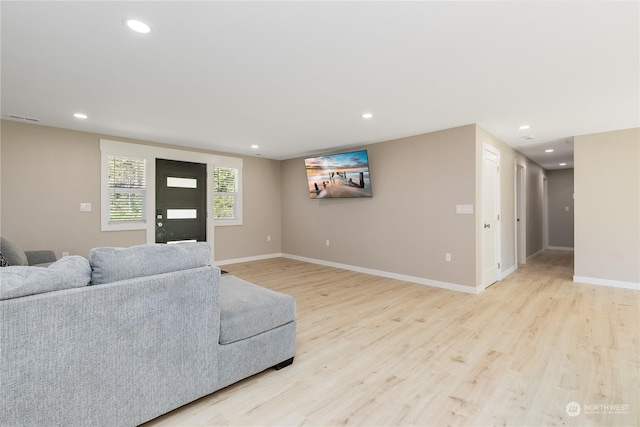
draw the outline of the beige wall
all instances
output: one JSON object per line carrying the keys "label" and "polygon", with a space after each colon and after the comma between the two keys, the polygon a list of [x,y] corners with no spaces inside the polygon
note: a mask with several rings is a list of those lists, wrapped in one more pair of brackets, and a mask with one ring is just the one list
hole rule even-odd
{"label": "beige wall", "polygon": [[[479,262],[477,215],[455,215],[455,204],[474,204],[476,212],[480,198],[478,183],[479,151],[485,141],[501,151],[502,271],[515,267],[514,178],[516,160],[527,166],[527,254],[532,255],[542,249],[542,187],[545,171],[477,126],[470,125],[457,128],[365,146],[369,150],[373,199],[310,200],[308,196],[303,158],[278,161],[244,156],[244,226],[216,227],[215,252],[217,261],[282,253],[471,287],[480,283],[477,266]],[[26,249],[52,248],[60,256],[63,251],[86,256],[93,246],[126,246],[145,242],[145,231],[100,232],[100,157],[99,142],[101,138],[161,146],[154,143],[0,120],[0,182],[1,232],[16,239]],[[576,276],[640,283],[640,175],[640,130],[634,129],[575,137],[575,220]],[[93,212],[79,212],[80,202],[92,202]],[[453,254],[452,262],[444,262],[445,251]]]}
{"label": "beige wall", "polygon": [[[136,141],[105,135],[101,135],[1,120],[1,154],[0,179],[2,216],[1,233],[14,238],[25,249],[53,249],[59,257],[63,251],[86,256],[91,248],[98,246],[127,246],[146,242],[145,230],[100,232],[100,138],[168,147],[146,141]],[[244,222],[243,226],[215,227],[215,258],[219,260],[261,255],[281,252],[280,193],[280,161],[243,156]],[[92,212],[80,212],[80,202],[90,202],[93,208]],[[272,235],[272,242],[267,242],[266,235]],[[170,146],[179,149],[184,147]]]}
{"label": "beige wall", "polygon": [[550,247],[563,248],[574,248],[574,201],[573,197],[574,189],[574,169],[547,170],[548,194],[548,243]]}
{"label": "beige wall", "polygon": [[[462,127],[366,146],[369,156],[373,198],[310,200],[307,189],[304,158],[282,161],[283,227],[283,252],[299,256],[443,282],[475,287],[475,215],[458,215],[455,210],[456,204],[475,204],[475,124]],[[452,253],[452,262],[445,262],[445,252]],[[325,246],[325,240],[330,240],[330,247]]]}
{"label": "beige wall", "polygon": [[640,130],[639,128],[574,137],[575,219],[575,277],[617,281],[640,284]]}
{"label": "beige wall", "polygon": [[[542,249],[542,181],[545,170],[476,125],[470,125],[457,128],[365,146],[369,153],[373,199],[310,200],[307,192],[304,159],[300,158],[284,161],[282,165],[283,223],[283,252],[297,256],[453,284],[475,287],[481,285],[480,218],[477,214],[482,199],[480,183],[483,143],[501,150],[501,270],[505,272],[515,270],[515,161],[526,164],[529,175],[528,190],[531,224],[527,227],[534,253]],[[473,204],[476,215],[461,215],[455,213],[456,204]],[[452,262],[445,262],[445,252],[452,253]],[[329,248],[324,244],[327,239],[331,242]]]}
{"label": "beige wall", "polygon": [[[243,225],[216,227],[215,232],[215,255],[217,261],[281,253],[282,242],[281,211],[282,202],[281,193],[281,161],[252,157],[243,157]],[[271,236],[271,241],[267,241],[267,236]]]}

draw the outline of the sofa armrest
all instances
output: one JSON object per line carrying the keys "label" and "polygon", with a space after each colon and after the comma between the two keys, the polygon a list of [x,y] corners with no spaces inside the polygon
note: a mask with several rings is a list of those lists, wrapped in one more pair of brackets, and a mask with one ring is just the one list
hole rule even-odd
{"label": "sofa armrest", "polygon": [[36,250],[32,251],[24,251],[27,258],[29,266],[32,266],[40,264],[46,264],[55,262],[57,259],[55,253],[51,250]]}

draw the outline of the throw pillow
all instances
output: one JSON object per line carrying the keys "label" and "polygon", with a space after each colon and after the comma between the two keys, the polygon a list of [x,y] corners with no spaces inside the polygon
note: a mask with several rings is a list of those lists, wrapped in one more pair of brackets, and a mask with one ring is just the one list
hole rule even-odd
{"label": "throw pillow", "polygon": [[6,259],[2,254],[0,251],[0,267],[4,267],[8,266],[8,263]]}
{"label": "throw pillow", "polygon": [[4,236],[0,236],[0,250],[11,266],[25,266],[29,265],[26,255],[22,249],[18,246],[16,242],[11,239]]}

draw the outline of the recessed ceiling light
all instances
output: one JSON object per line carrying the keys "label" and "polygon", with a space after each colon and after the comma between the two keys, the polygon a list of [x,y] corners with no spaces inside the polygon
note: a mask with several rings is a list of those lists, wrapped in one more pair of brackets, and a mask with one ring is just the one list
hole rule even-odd
{"label": "recessed ceiling light", "polygon": [[565,166],[568,164],[566,163],[559,163],[559,166]]}
{"label": "recessed ceiling light", "polygon": [[519,128],[519,130],[526,130],[530,128],[532,126],[528,125],[521,125]]}
{"label": "recessed ceiling light", "polygon": [[250,146],[252,147],[250,148],[254,149],[258,149],[259,147],[258,145],[254,144]]}
{"label": "recessed ceiling light", "polygon": [[143,22],[138,20],[132,19],[125,19],[125,24],[132,30],[139,33],[146,34],[150,32],[151,30],[150,26]]}
{"label": "recessed ceiling light", "polygon": [[554,152],[554,149],[546,149],[545,152],[548,153]]}
{"label": "recessed ceiling light", "polygon": [[362,113],[362,118],[367,119],[369,119],[373,117],[373,114],[371,113],[364,113],[363,115]]}
{"label": "recessed ceiling light", "polygon": [[89,117],[85,114],[81,113],[74,113],[73,116],[79,119],[86,119]]}

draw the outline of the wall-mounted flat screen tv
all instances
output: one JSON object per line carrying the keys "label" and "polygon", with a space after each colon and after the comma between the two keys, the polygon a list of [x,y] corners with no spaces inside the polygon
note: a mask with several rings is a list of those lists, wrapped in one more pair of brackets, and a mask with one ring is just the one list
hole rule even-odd
{"label": "wall-mounted flat screen tv", "polygon": [[345,198],[372,197],[367,149],[358,151],[314,157],[305,159],[305,164],[310,198],[314,199],[331,198]]}

